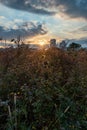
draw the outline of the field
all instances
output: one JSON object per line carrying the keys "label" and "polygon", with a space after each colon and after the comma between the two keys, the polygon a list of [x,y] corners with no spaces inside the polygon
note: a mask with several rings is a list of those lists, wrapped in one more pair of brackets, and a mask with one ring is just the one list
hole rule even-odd
{"label": "field", "polygon": [[0,51],[0,130],[87,130],[87,51],[82,49],[78,51],[70,50],[66,51],[53,47],[47,50],[41,49],[43,50],[34,50],[26,48],[20,48],[12,49],[12,48]]}

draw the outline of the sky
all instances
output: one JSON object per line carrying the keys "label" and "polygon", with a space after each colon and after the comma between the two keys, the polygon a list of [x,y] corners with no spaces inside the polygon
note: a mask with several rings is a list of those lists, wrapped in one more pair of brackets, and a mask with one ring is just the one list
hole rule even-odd
{"label": "sky", "polygon": [[0,37],[2,37],[5,39],[10,40],[10,39],[18,37],[20,35],[23,40],[26,40],[27,43],[48,43],[50,39],[55,38],[59,43],[61,40],[68,39],[85,40],[87,40],[87,0],[0,0]]}

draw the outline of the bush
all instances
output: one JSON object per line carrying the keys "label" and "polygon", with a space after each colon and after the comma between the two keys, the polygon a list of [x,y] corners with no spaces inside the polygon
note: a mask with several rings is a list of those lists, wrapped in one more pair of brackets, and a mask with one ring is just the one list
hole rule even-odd
{"label": "bush", "polygon": [[[76,51],[63,51],[56,48],[51,48],[47,50],[41,50],[37,51],[27,50],[20,50],[20,55],[16,54],[16,49],[14,49],[4,52],[0,52],[1,57],[0,58],[0,75],[1,73],[0,80],[0,99],[1,99],[0,103],[2,103],[2,101],[8,101],[6,105],[2,106],[0,110],[0,125],[1,123],[0,128],[2,130],[14,130],[12,129],[19,130],[74,130],[86,130],[87,128],[87,92],[87,52],[84,50]],[[5,57],[7,53],[8,57]],[[9,58],[11,59],[13,60],[9,60]],[[7,60],[4,59],[6,58]]]}

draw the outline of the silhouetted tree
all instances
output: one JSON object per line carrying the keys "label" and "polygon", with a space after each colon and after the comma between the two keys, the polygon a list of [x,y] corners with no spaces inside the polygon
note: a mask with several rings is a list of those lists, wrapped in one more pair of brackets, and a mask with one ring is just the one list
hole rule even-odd
{"label": "silhouetted tree", "polygon": [[81,47],[81,45],[77,43],[73,43],[75,42],[71,43],[68,48],[68,49],[75,50],[79,50]]}
{"label": "silhouetted tree", "polygon": [[6,46],[7,42],[6,44],[6,38],[5,41],[5,48]]}
{"label": "silhouetted tree", "polygon": [[0,43],[2,43],[3,38],[1,36],[0,39]]}
{"label": "silhouetted tree", "polygon": [[20,35],[16,38],[18,39],[11,39],[11,42],[14,42],[17,46],[17,48],[19,48],[21,43],[21,40]]}

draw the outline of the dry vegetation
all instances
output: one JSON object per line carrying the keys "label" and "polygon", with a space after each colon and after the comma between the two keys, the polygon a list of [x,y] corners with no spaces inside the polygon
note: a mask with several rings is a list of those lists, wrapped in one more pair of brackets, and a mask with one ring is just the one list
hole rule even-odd
{"label": "dry vegetation", "polygon": [[[15,49],[7,49],[4,51],[0,51],[0,102],[2,103],[0,107],[0,130],[56,130],[86,130],[87,128],[87,51],[83,50],[75,51],[65,51],[55,48],[51,48],[47,50],[43,50],[35,51],[29,49],[17,48]],[[5,103],[2,102],[5,101]]]}

